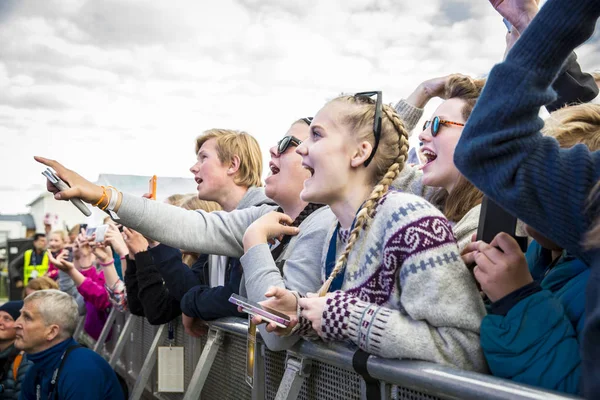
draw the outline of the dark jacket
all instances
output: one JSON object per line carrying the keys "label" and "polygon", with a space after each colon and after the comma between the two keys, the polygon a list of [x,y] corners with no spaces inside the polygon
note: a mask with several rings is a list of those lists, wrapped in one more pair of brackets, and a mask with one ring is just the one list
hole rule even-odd
{"label": "dark jacket", "polygon": [[127,306],[130,312],[134,315],[143,317],[145,316],[143,307],[141,302],[139,298],[139,285],[137,277],[137,262],[135,259],[133,260],[127,257],[126,262],[127,262],[127,266],[125,274],[125,280],[127,299]]}
{"label": "dark jacket", "polygon": [[586,292],[586,325],[584,329],[582,352],[584,393],[591,399],[600,392],[600,296],[599,250],[588,250],[582,247],[584,235],[589,231],[592,221],[599,215],[600,204],[593,204],[588,209],[591,190],[600,179],[600,151],[592,152],[584,145],[577,145],[569,149],[561,149],[555,139],[543,136],[540,132],[544,122],[538,117],[540,106],[554,102],[557,96],[551,86],[571,52],[593,34],[600,11],[600,2],[596,0],[549,0],[510,51],[504,62],[494,67],[489,75],[484,89],[461,136],[454,155],[455,165],[465,177],[506,210],[520,219],[592,267]]}
{"label": "dark jacket", "polygon": [[[144,315],[152,325],[164,324],[181,315],[180,300],[184,293],[201,282],[199,278],[201,271],[197,271],[207,262],[207,256],[201,256],[191,268],[182,262],[182,256],[179,250],[163,245],[159,245],[157,250],[152,249],[146,252],[138,253],[136,257],[137,262],[137,277],[139,285],[138,296],[144,310]],[[161,274],[161,270],[167,271],[166,275]]]}
{"label": "dark jacket", "polygon": [[550,113],[567,105],[589,102],[598,96],[599,89],[592,75],[582,71],[578,63],[576,54],[573,52],[564,63],[562,72],[552,84],[552,88],[556,91],[557,100],[545,106]]}
{"label": "dark jacket", "polygon": [[[225,285],[211,288],[209,284],[208,273],[204,274],[201,283],[190,290],[181,298],[181,309],[185,315],[192,317],[199,318],[207,321],[229,316],[240,317],[245,317],[246,315],[238,312],[236,306],[228,301],[232,294],[239,294],[240,286],[243,274],[243,270],[241,265],[239,259],[229,258],[225,273]],[[208,264],[205,264],[205,270],[208,270]]]}
{"label": "dark jacket", "polygon": [[33,363],[28,360],[26,355],[24,355],[17,371],[17,378],[16,380],[13,374],[13,369],[15,358],[19,352],[12,344],[11,346],[2,352],[0,352],[0,363],[3,367],[2,373],[4,373],[4,377],[0,383],[2,385],[3,389],[0,395],[0,399],[13,400],[19,399],[23,380]]}
{"label": "dark jacket", "polygon": [[[65,360],[57,382],[56,388],[59,400],[124,400],[122,389],[117,379],[115,372],[101,356],[89,349],[81,347],[72,350]],[[36,400],[36,377],[39,377],[42,399],[48,399],[50,382],[54,372],[59,366],[61,357],[67,348],[78,343],[70,338],[46,350],[27,356],[34,364],[29,370],[23,382],[21,396],[21,400]]]}

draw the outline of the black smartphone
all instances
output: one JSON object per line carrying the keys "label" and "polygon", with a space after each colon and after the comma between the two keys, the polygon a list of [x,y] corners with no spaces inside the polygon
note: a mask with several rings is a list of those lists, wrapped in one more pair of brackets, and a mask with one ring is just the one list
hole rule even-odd
{"label": "black smartphone", "polygon": [[485,195],[482,201],[477,236],[477,240],[481,240],[489,244],[499,232],[505,232],[512,236],[518,243],[522,251],[525,252],[528,244],[527,237],[521,237],[515,235],[517,223],[517,218],[513,216],[486,196]]}

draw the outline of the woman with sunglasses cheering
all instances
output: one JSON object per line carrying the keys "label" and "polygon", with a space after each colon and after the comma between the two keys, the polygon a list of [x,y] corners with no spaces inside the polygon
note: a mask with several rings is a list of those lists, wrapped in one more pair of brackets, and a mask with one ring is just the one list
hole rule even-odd
{"label": "woman with sunglasses cheering", "polygon": [[391,186],[394,189],[411,192],[425,198],[441,210],[450,222],[461,252],[471,241],[472,235],[477,231],[483,194],[460,174],[453,161],[454,150],[467,120],[481,92],[484,82],[461,75],[452,75],[445,77],[433,79],[423,83],[406,100],[402,100],[395,106],[401,117],[407,124],[409,129],[413,128],[422,115],[422,109],[430,98],[440,97],[445,100],[436,110],[430,120],[426,121],[419,136],[421,158],[425,161],[419,166],[406,166]]}
{"label": "woman with sunglasses cheering", "polygon": [[[425,360],[476,371],[486,371],[487,367],[479,343],[479,326],[485,310],[474,281],[460,257],[458,248],[449,223],[439,210],[423,199],[412,194],[387,190],[404,166],[408,149],[408,135],[398,115],[391,107],[382,104],[381,91],[339,97],[326,104],[317,114],[311,124],[310,136],[297,149],[311,175],[304,183],[301,197],[304,201],[328,204],[337,218],[326,241],[321,264],[323,283],[318,296],[310,294],[305,299],[299,294],[280,288],[271,288],[266,294],[270,299],[263,303],[289,315],[296,331],[305,336],[317,334],[324,339],[350,341],[363,351],[386,358],[405,358]],[[275,237],[286,228],[273,221],[257,220],[244,235],[244,247],[252,246],[256,226],[263,224],[261,231]],[[267,330],[288,334],[270,323]],[[260,323],[262,319],[255,317],[253,322]]]}

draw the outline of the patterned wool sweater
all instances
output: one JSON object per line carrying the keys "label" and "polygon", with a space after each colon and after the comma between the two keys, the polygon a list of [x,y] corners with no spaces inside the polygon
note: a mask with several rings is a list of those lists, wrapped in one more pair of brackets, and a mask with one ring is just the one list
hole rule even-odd
{"label": "patterned wool sweater", "polygon": [[[350,340],[368,353],[387,358],[419,359],[454,366],[462,369],[485,372],[487,367],[480,345],[479,330],[485,309],[473,279],[461,259],[453,232],[447,220],[440,211],[422,198],[410,194],[390,191],[380,201],[369,227],[360,234],[348,259],[341,291],[337,291],[328,301],[323,314],[322,329],[324,338],[330,340]],[[337,257],[343,251],[349,233],[340,230],[337,240]]]}

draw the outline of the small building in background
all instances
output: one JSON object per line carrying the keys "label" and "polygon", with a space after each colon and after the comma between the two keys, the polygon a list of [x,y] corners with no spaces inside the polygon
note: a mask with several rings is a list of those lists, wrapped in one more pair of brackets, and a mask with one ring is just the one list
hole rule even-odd
{"label": "small building in background", "polygon": [[33,218],[31,214],[11,214],[1,215],[0,213],[0,243],[4,243],[8,239],[15,239],[28,237],[33,235],[36,231],[36,226]]}

